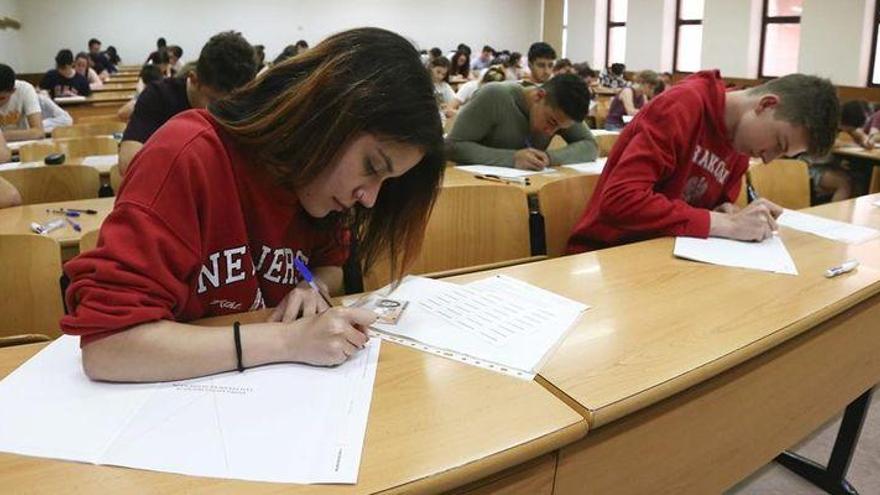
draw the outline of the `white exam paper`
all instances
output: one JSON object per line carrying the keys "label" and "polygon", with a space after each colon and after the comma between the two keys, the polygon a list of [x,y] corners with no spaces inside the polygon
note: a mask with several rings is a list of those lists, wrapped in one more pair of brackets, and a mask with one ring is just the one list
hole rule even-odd
{"label": "white exam paper", "polygon": [[592,162],[587,162],[563,165],[563,167],[569,168],[585,174],[601,174],[607,161],[607,157],[601,157]]}
{"label": "white exam paper", "polygon": [[523,170],[507,167],[503,167],[483,165],[469,165],[465,166],[457,166],[457,168],[467,172],[475,174],[494,175],[504,178],[518,178],[549,172],[555,172],[551,169],[546,169],[542,171],[537,171]]}
{"label": "white exam paper", "polygon": [[288,483],[356,483],[380,347],[380,339],[371,339],[366,348],[338,367],[329,368],[290,364],[268,366],[186,381],[155,384],[110,384],[90,381],[82,372],[78,338],[63,335],[0,382],[0,451],[20,454],[201,476]]}
{"label": "white exam paper", "polygon": [[612,135],[619,135],[621,131],[613,131],[602,129],[590,129],[590,131],[593,136]]}
{"label": "white exam paper", "polygon": [[783,213],[777,220],[778,225],[813,234],[825,238],[850,244],[859,244],[875,238],[880,237],[880,231],[875,229],[820,217],[796,211],[785,209]]}
{"label": "white exam paper", "polygon": [[82,161],[83,165],[89,166],[101,169],[108,169],[118,163],[118,154],[110,154],[106,155],[96,155],[86,156]]}
{"label": "white exam paper", "polygon": [[690,237],[676,237],[674,249],[674,255],[681,258],[718,265],[753,269],[783,274],[797,275],[798,271],[790,255],[781,239],[775,235],[761,242],[749,242],[718,238],[712,238],[702,239]]}
{"label": "white exam paper", "polygon": [[7,162],[0,165],[0,171],[11,170],[23,169],[28,168],[33,168],[43,165],[39,162]]}
{"label": "white exam paper", "polygon": [[[373,324],[378,330],[438,348],[464,354],[471,357],[533,374],[545,356],[556,344],[579,316],[588,306],[507,276],[499,275],[462,285],[419,277],[407,277],[399,287],[387,297],[409,301],[409,306],[395,325]],[[384,298],[387,290],[381,290]]]}

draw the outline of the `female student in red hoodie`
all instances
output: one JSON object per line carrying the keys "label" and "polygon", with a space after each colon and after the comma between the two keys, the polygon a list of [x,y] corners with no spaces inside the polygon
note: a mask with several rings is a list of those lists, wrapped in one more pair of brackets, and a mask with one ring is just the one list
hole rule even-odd
{"label": "female student in red hoodie", "polygon": [[[247,86],[203,110],[183,112],[160,129],[135,158],[118,195],[114,209],[103,224],[98,247],[69,262],[65,269],[71,280],[66,297],[70,313],[60,321],[65,333],[82,336],[84,370],[93,379],[117,381],[156,381],[180,379],[275,362],[301,362],[319,365],[340,364],[365,343],[364,327],[374,321],[374,314],[361,309],[329,308],[304,283],[293,261],[297,257],[334,291],[341,291],[341,266],[348,256],[348,232],[358,234],[360,259],[367,268],[380,253],[390,252],[395,277],[399,277],[417,256],[428,215],[442,178],[442,130],[430,78],[412,44],[386,30],[366,28],[336,34],[307,52],[272,68]],[[208,329],[186,323],[197,318],[245,311],[280,305],[267,323]]]}

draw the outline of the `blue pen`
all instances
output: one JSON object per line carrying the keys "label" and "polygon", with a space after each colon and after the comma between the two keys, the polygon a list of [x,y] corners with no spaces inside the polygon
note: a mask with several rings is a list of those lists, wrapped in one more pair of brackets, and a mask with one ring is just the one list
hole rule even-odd
{"label": "blue pen", "polygon": [[81,232],[82,229],[80,225],[76,222],[72,220],[69,216],[64,217],[68,224],[77,232]]}
{"label": "blue pen", "polygon": [[333,305],[329,299],[325,296],[316,283],[315,279],[305,264],[300,259],[295,257],[293,261],[296,268],[303,278],[314,291],[327,303],[328,307],[332,307]]}

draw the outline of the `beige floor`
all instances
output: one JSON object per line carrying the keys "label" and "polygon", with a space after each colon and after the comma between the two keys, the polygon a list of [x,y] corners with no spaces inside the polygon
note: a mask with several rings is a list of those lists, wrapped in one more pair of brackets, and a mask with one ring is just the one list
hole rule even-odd
{"label": "beige floor", "polygon": [[[862,495],[880,495],[880,391],[875,391],[869,413],[864,425],[854,458],[849,469],[847,478]],[[726,495],[806,495],[815,494],[820,495],[825,493],[777,464],[772,463],[757,472],[728,491]],[[793,449],[798,453],[823,464],[827,462],[840,422],[839,415]]]}

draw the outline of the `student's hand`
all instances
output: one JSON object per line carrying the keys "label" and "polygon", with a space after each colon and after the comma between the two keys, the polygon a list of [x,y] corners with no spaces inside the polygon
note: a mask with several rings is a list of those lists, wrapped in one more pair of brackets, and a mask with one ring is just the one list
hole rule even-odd
{"label": "student's hand", "polygon": [[714,209],[713,211],[719,212],[727,214],[732,214],[737,213],[740,209],[739,207],[729,202],[725,202]]}
{"label": "student's hand", "polygon": [[[290,322],[302,317],[307,317],[320,313],[329,308],[327,304],[305,281],[301,281],[294,290],[291,290],[273,311],[267,321],[272,322]],[[327,286],[317,279],[316,283],[323,294],[329,299],[329,292]]]}
{"label": "student's hand", "polygon": [[362,308],[352,308],[334,307],[319,315],[301,319],[285,332],[288,349],[292,361],[324,366],[336,365],[345,361],[365,345],[368,339],[366,328],[376,320],[376,314]]}
{"label": "student's hand", "polygon": [[712,212],[710,219],[710,236],[722,237],[739,240],[750,241],[762,241],[772,236],[778,229],[775,219],[784,212],[782,208],[765,199],[758,199],[737,213],[731,214]]}
{"label": "student's hand", "polygon": [[514,165],[516,169],[531,170],[541,170],[550,164],[549,157],[542,151],[531,148],[525,148],[515,152],[514,157]]}

